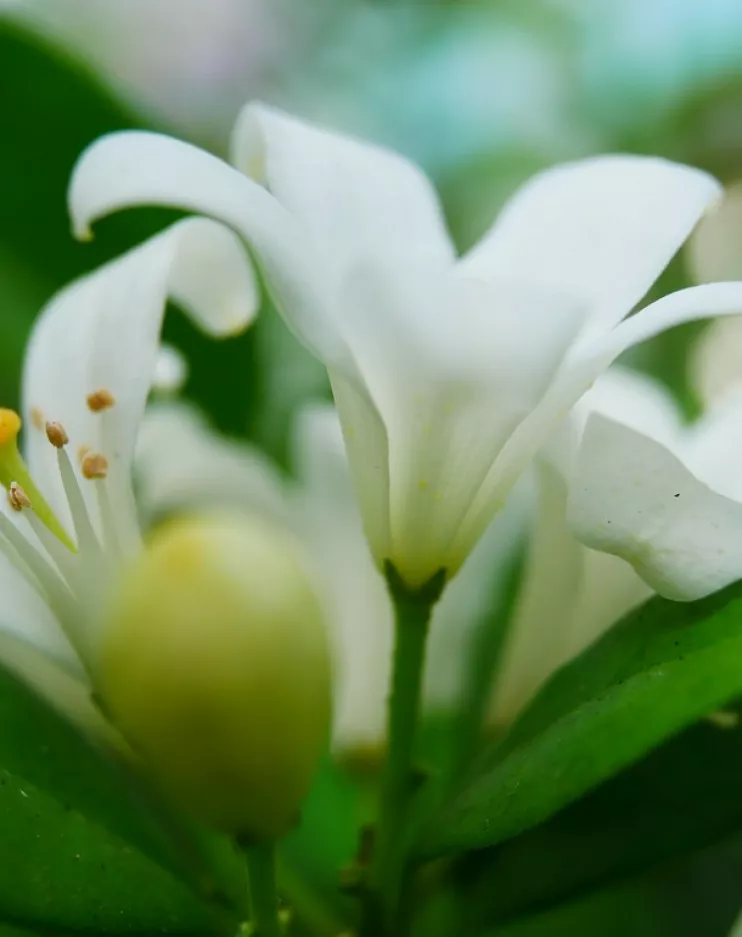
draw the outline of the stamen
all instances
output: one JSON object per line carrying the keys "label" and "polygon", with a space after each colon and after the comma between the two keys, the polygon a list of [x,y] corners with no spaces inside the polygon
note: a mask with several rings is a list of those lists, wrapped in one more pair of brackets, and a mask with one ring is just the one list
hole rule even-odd
{"label": "stamen", "polygon": [[93,452],[89,452],[83,457],[81,468],[83,476],[87,479],[103,479],[107,476],[108,470],[108,462],[105,456],[100,453]]}
{"label": "stamen", "polygon": [[88,395],[87,400],[88,408],[93,412],[97,413],[110,408],[114,406],[116,401],[114,397],[108,389],[102,388]]}
{"label": "stamen", "polygon": [[62,447],[57,453],[60,474],[72,517],[73,523],[81,551],[100,548],[98,540],[92,525],[90,519],[83,495],[78,484],[73,467],[66,450]]}
{"label": "stamen", "polygon": [[106,548],[115,554],[121,555],[121,549],[112,505],[108,493],[108,487],[104,484],[99,484],[95,486],[96,492],[102,531],[103,542]]}
{"label": "stamen", "polygon": [[[59,575],[52,566],[32,545],[10,519],[0,513],[0,545],[4,541],[14,550],[22,562],[35,577],[52,601],[56,603],[68,614],[72,608],[72,596]],[[34,515],[28,514],[29,518]]]}
{"label": "stamen", "polygon": [[[18,450],[17,440],[22,424],[21,418],[15,411],[8,409],[0,409],[0,484],[10,491],[11,485],[20,486],[24,494],[33,506],[33,510],[44,525],[71,551],[75,551],[75,545],[34,483]],[[16,499],[21,508],[26,506]],[[13,496],[9,495],[12,504]]]}
{"label": "stamen", "polygon": [[55,448],[60,449],[69,443],[69,438],[62,424],[58,422],[46,422],[46,434],[49,441]]}
{"label": "stamen", "polygon": [[89,447],[83,444],[78,447],[77,452],[77,460],[81,465],[85,457],[90,451]]}
{"label": "stamen", "polygon": [[10,506],[14,511],[19,512],[24,508],[30,508],[32,505],[31,501],[22,487],[15,482],[11,482],[7,494],[8,502]]}

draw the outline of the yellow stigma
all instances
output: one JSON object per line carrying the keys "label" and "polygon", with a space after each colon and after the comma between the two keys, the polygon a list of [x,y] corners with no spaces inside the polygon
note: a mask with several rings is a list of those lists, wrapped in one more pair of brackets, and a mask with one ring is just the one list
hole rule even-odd
{"label": "yellow stigma", "polygon": [[15,443],[21,429],[22,423],[20,416],[13,410],[4,408],[0,408],[0,447]]}
{"label": "yellow stigma", "polygon": [[[42,522],[68,549],[75,552],[75,545],[33,481],[18,448],[17,440],[22,426],[22,420],[14,410],[0,407],[0,484],[8,492],[11,504],[16,511],[29,506]],[[16,493],[22,492],[22,500]]]}

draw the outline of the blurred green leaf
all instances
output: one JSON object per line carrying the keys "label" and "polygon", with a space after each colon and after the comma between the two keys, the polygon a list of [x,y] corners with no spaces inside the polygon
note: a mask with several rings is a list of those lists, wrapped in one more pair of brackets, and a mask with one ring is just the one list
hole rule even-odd
{"label": "blurred green leaf", "polygon": [[654,866],[723,841],[742,828],[742,731],[739,727],[740,706],[725,711],[725,722],[702,721],[540,826],[497,846],[465,857],[451,870],[463,907],[477,920],[490,922],[528,914],[583,897],[587,893],[642,872]]}
{"label": "blurred green leaf", "polygon": [[279,881],[299,916],[313,933],[333,937],[347,925],[352,913],[348,897],[340,891],[340,872],[351,863],[357,848],[360,828],[364,819],[364,808],[359,788],[328,754],[320,767],[308,797],[303,805],[299,822],[295,830],[281,842],[279,852]]}
{"label": "blurred green leaf", "polygon": [[155,802],[122,764],[104,754],[79,734],[74,727],[10,674],[0,671],[0,921],[27,928],[126,934],[149,933],[231,934],[244,915],[244,874],[239,856],[225,839],[196,831]]}
{"label": "blurred green leaf", "polygon": [[643,755],[666,738],[742,693],[742,584],[737,584],[696,603],[678,604],[656,597],[629,615],[608,634],[551,679],[501,742],[492,746],[472,781],[430,830],[425,850],[431,855],[494,845],[538,824]]}

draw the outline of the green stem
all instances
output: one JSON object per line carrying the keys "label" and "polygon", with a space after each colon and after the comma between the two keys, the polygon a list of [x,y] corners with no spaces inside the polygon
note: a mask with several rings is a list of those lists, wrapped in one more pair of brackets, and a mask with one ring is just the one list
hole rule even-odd
{"label": "green stem", "polygon": [[244,848],[247,867],[253,931],[253,937],[281,937],[282,931],[279,920],[275,873],[275,845],[271,842],[265,843],[253,843]]}
{"label": "green stem", "polygon": [[388,931],[392,926],[398,909],[400,891],[405,870],[404,840],[401,831],[408,817],[408,810],[415,785],[413,771],[414,744],[419,712],[428,628],[432,610],[442,591],[446,576],[442,570],[420,589],[412,591],[402,581],[392,565],[387,563],[385,573],[395,611],[395,642],[391,691],[389,701],[387,735],[387,755],[381,785],[381,799],[372,860],[370,880],[371,901],[374,905],[373,917]]}

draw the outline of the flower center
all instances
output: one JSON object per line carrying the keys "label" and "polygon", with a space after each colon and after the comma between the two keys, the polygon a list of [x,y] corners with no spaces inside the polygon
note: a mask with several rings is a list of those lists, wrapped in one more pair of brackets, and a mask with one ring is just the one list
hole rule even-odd
{"label": "flower center", "polygon": [[[121,557],[120,541],[107,483],[108,461],[105,455],[80,446],[78,473],[68,453],[69,436],[61,422],[45,422],[39,409],[31,412],[35,430],[44,431],[49,444],[56,450],[57,468],[74,531],[74,538],[69,534],[35,483],[19,451],[17,442],[23,421],[14,410],[0,409],[0,484],[6,489],[9,507],[19,516],[14,519],[0,511],[0,548],[54,610],[66,634],[84,661],[90,661],[93,653],[94,618]],[[105,419],[104,413],[116,404],[109,390],[102,389],[89,395],[86,402],[89,410]],[[82,486],[95,485],[97,516],[92,513]]]}

